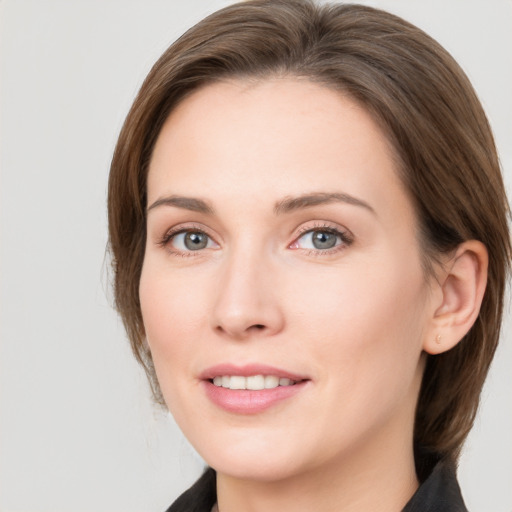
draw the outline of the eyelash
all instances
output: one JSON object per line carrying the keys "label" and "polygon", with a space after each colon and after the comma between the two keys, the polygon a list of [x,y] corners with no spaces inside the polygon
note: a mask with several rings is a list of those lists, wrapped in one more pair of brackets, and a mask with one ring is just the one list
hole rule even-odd
{"label": "eyelash", "polygon": [[[309,256],[322,256],[334,254],[344,249],[352,244],[354,240],[352,235],[348,230],[344,230],[325,223],[323,224],[318,224],[301,228],[291,244],[288,245],[289,248],[297,242],[308,233],[321,232],[325,232],[334,235],[340,239],[340,243],[331,248],[323,249],[310,249],[305,253]],[[196,251],[191,250],[185,251],[177,250],[173,248],[170,242],[180,234],[189,233],[197,233],[206,235],[212,241],[216,243],[214,239],[205,231],[203,227],[191,225],[192,226],[181,226],[168,230],[156,244],[165,248],[173,255],[184,257],[194,257],[199,255],[203,251],[200,249]],[[292,250],[297,250],[301,248],[295,248]]]}

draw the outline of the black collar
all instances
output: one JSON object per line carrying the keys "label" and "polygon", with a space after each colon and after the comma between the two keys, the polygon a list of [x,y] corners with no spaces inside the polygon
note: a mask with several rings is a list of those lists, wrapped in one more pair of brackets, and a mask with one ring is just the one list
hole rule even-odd
{"label": "black collar", "polygon": [[434,467],[430,474],[423,482],[402,511],[403,512],[468,512],[463,500],[457,480],[456,475],[455,464],[448,460],[440,460]]}

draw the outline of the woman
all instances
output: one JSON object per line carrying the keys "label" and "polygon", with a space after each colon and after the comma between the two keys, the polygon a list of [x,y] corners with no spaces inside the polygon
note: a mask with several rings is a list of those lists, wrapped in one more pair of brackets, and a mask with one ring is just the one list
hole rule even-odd
{"label": "woman", "polygon": [[199,23],[168,49],[151,70],[124,124],[112,162],[109,190],[109,223],[117,302],[136,356],[145,368],[157,399],[166,404],[190,441],[211,467],[169,510],[351,510],[466,510],[457,484],[454,469],[462,444],[473,422],[482,385],[498,341],[506,277],[512,255],[507,224],[508,207],[490,127],[469,82],[455,62],[437,43],[409,23],[379,10],[353,5],[316,6],[308,1],[248,1],[223,9]]}

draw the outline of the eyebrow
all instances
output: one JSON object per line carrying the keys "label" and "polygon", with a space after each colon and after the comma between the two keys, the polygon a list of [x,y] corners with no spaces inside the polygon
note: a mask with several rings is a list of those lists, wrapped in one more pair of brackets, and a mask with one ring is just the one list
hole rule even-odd
{"label": "eyebrow", "polygon": [[[288,213],[298,210],[315,206],[339,202],[364,208],[373,213],[375,213],[374,209],[367,203],[360,199],[345,193],[328,193],[320,192],[318,193],[309,193],[294,197],[288,197],[275,203],[274,212],[277,215]],[[197,198],[174,195],[158,199],[147,208],[147,212],[155,208],[162,206],[171,206],[188,210],[209,215],[214,215],[215,211],[205,200]]]}
{"label": "eyebrow", "polygon": [[162,205],[168,206],[172,206],[192,211],[209,215],[214,215],[214,210],[206,201],[197,198],[187,197],[173,195],[167,197],[161,198],[152,203],[147,209],[147,212]]}
{"label": "eyebrow", "polygon": [[375,214],[375,210],[367,203],[360,199],[345,193],[313,193],[309,194],[306,194],[295,197],[286,198],[277,202],[274,208],[274,212],[277,214],[287,213],[301,209],[335,202],[339,202],[361,207]]}

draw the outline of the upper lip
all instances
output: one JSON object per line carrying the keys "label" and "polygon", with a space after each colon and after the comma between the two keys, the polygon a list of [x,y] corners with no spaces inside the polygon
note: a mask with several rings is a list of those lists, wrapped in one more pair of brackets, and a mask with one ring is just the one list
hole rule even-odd
{"label": "upper lip", "polygon": [[297,381],[308,380],[309,377],[276,367],[268,365],[256,363],[241,365],[237,365],[229,363],[223,363],[205,369],[199,376],[201,380],[211,380],[217,376],[238,376],[269,375],[276,376],[280,378],[287,378],[293,381]]}

